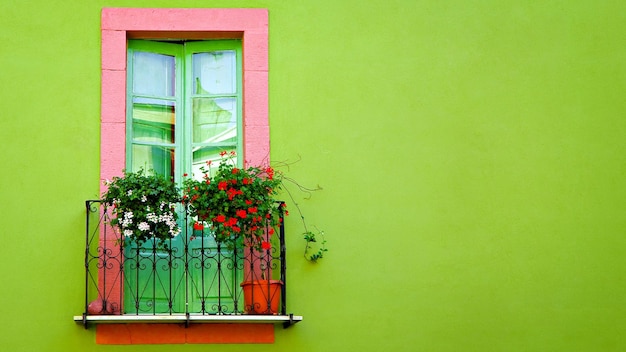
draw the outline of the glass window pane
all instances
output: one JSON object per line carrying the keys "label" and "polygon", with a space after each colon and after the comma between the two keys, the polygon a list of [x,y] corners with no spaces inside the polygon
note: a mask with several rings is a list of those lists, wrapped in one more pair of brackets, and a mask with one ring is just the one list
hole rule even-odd
{"label": "glass window pane", "polygon": [[153,170],[158,174],[162,175],[168,178],[172,177],[174,174],[174,152],[173,148],[159,146],[139,145],[134,144],[132,147],[132,171],[135,172],[142,168],[145,170]]}
{"label": "glass window pane", "polygon": [[133,98],[132,125],[132,137],[134,141],[152,142],[161,143],[173,143],[175,134],[175,102],[166,100],[142,98]]}
{"label": "glass window pane", "polygon": [[193,94],[231,94],[236,93],[236,58],[235,51],[215,51],[217,52],[199,53],[193,54],[192,61],[193,83]]}
{"label": "glass window pane", "polygon": [[[193,152],[192,167],[192,174],[193,178],[198,180],[202,179],[203,172],[199,168],[203,166],[208,169],[207,166],[207,162],[211,160],[210,168],[212,176],[217,169],[220,163],[223,159],[220,153],[224,151],[228,153],[235,152],[237,147],[233,146],[231,147],[201,147],[195,148]],[[231,159],[233,163],[237,163],[237,157],[236,156]]]}
{"label": "glass window pane", "polygon": [[133,93],[156,96],[174,96],[175,92],[175,57],[167,55],[135,51],[133,59]]}
{"label": "glass window pane", "polygon": [[193,107],[193,143],[212,143],[237,142],[237,103],[236,98],[212,98],[204,97],[202,98],[194,98],[192,103]]}

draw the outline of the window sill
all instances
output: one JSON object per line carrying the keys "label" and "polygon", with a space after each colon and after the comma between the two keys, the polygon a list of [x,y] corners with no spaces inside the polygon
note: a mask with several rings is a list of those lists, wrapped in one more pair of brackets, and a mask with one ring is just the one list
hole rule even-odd
{"label": "window sill", "polygon": [[95,324],[114,323],[120,324],[131,323],[181,323],[186,325],[198,323],[255,323],[278,324],[282,323],[285,328],[303,320],[303,316],[287,315],[192,315],[194,314],[186,315],[181,314],[179,315],[92,315],[74,316],[73,319],[76,323],[81,323],[86,327],[91,323]]}

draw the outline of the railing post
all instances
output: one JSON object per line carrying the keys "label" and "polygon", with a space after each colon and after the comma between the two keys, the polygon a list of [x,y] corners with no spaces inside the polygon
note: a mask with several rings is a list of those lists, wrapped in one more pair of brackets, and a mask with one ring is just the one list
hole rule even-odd
{"label": "railing post", "polygon": [[91,210],[91,206],[93,201],[89,200],[85,201],[86,208],[85,239],[84,266],[85,264],[85,297],[83,317],[83,323],[85,328],[87,328],[86,317],[88,313],[89,299],[89,253],[90,243],[89,239],[90,229],[90,221],[89,221]]}
{"label": "railing post", "polygon": [[280,254],[280,274],[281,280],[283,284],[281,288],[281,308],[280,310],[282,315],[286,315],[286,290],[287,286],[286,273],[286,256],[285,239],[284,216],[284,202],[280,202],[279,208],[280,224],[279,232]]}

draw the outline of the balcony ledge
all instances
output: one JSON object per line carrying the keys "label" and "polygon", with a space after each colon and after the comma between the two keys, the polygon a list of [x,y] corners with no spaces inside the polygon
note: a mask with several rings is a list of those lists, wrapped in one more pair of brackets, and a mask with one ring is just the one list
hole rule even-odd
{"label": "balcony ledge", "polygon": [[275,324],[282,323],[285,328],[303,320],[303,316],[296,316],[292,314],[286,315],[197,315],[191,314],[187,315],[181,314],[176,315],[90,315],[74,316],[73,319],[76,323],[81,323],[86,326],[91,323],[99,324],[104,323],[116,323],[120,324],[131,323],[182,323],[187,326],[192,323],[262,323]]}

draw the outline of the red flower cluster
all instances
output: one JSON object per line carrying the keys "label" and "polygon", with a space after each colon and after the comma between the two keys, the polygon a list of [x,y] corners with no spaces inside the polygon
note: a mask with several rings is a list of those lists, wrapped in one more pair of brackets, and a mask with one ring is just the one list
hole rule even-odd
{"label": "red flower cluster", "polygon": [[242,195],[243,193],[243,191],[236,189],[232,187],[227,190],[229,200],[233,200],[234,197],[238,195]]}
{"label": "red flower cluster", "polygon": [[200,168],[203,172],[202,181],[191,179],[184,179],[184,193],[183,202],[188,206],[192,216],[196,216],[199,221],[208,221],[211,231],[218,241],[229,242],[238,246],[245,245],[260,249],[271,249],[270,237],[274,232],[273,227],[280,225],[282,212],[274,198],[281,185],[281,181],[272,167],[250,167],[242,168],[236,167],[235,156],[234,152],[221,152],[222,159],[219,164],[217,171],[212,176],[210,168]]}

